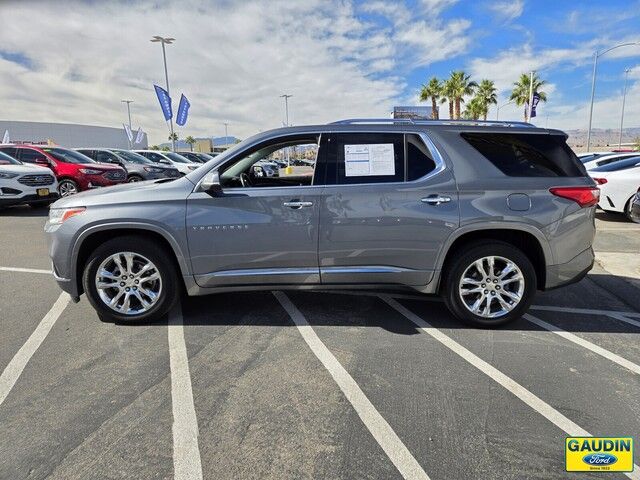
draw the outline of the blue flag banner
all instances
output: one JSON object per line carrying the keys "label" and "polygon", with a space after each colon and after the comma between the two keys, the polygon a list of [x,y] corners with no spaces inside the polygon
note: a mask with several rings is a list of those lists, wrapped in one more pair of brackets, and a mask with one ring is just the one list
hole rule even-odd
{"label": "blue flag banner", "polygon": [[167,121],[171,119],[173,115],[172,111],[171,100],[167,91],[160,87],[156,85],[154,85],[155,90],[163,112],[165,120]]}
{"label": "blue flag banner", "polygon": [[181,97],[176,117],[176,121],[177,125],[181,126],[185,125],[187,121],[188,113],[190,106],[188,99],[182,93]]}
{"label": "blue flag banner", "polygon": [[539,102],[540,98],[539,94],[536,92],[534,92],[532,102],[531,114],[530,116],[531,118],[536,117],[536,109]]}

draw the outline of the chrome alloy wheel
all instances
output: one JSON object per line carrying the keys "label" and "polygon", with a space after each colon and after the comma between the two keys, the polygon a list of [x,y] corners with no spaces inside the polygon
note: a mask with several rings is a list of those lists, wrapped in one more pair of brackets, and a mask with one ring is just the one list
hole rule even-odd
{"label": "chrome alloy wheel", "polygon": [[466,268],[459,283],[459,296],[466,308],[475,315],[485,318],[495,318],[500,317],[508,313],[516,307],[522,299],[525,287],[525,280],[521,271],[515,263],[506,258],[498,256],[489,256],[478,259]]}
{"label": "chrome alloy wheel", "polygon": [[69,181],[63,180],[59,185],[58,189],[61,197],[64,197],[78,193],[78,190],[75,184]]}
{"label": "chrome alloy wheel", "polygon": [[148,311],[158,302],[162,289],[162,281],[159,270],[150,260],[139,254],[132,252],[119,252],[106,258],[98,267],[95,278],[95,285],[100,298],[109,308],[121,314],[130,315],[140,314]]}

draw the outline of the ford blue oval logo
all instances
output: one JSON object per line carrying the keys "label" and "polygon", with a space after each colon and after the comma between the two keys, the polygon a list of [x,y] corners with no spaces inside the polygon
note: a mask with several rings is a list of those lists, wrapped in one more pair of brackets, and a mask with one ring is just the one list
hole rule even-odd
{"label": "ford blue oval logo", "polygon": [[611,465],[617,462],[617,457],[611,454],[605,453],[591,453],[583,457],[583,462],[589,465]]}

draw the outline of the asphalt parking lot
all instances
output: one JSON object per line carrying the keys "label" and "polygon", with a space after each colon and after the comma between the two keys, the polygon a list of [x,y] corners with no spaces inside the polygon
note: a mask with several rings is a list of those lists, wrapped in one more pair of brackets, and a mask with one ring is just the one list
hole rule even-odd
{"label": "asphalt parking lot", "polygon": [[[631,436],[640,441],[640,289],[640,226],[598,212],[597,266],[582,282],[566,288],[539,294],[530,315],[505,328],[490,330],[471,329],[453,320],[440,301],[418,295],[371,292],[276,292],[242,293],[184,299],[165,321],[155,325],[118,325],[101,323],[84,297],[78,305],[68,301],[48,273],[49,265],[42,230],[46,213],[17,207],[0,212],[0,479],[247,478],[413,479],[600,478],[604,475],[564,472],[564,438],[570,435]],[[640,478],[639,467],[631,474],[607,473],[606,478]]]}

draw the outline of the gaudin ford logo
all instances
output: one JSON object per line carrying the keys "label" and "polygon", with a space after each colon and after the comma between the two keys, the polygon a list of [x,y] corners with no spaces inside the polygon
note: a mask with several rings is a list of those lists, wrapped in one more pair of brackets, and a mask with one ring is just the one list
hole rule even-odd
{"label": "gaudin ford logo", "polygon": [[241,231],[248,230],[249,226],[245,224],[241,225],[233,224],[235,225],[201,225],[191,226],[192,230],[201,231]]}

